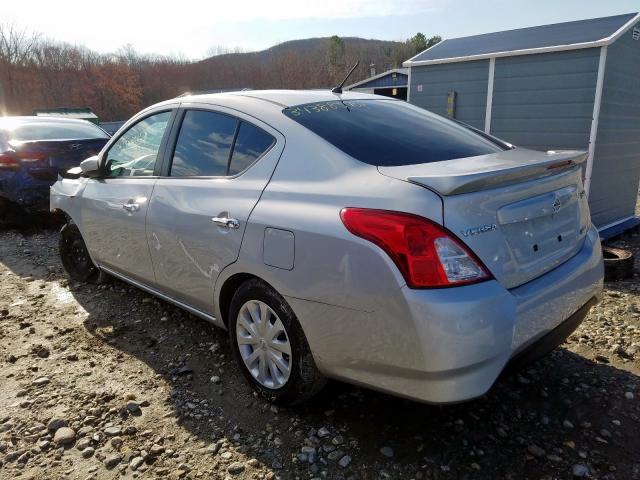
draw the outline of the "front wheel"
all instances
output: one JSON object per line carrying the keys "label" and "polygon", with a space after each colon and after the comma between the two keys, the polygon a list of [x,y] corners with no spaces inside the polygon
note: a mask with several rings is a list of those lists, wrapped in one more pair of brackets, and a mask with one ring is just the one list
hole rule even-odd
{"label": "front wheel", "polygon": [[61,261],[65,270],[71,279],[82,282],[93,283],[97,284],[102,283],[106,280],[106,275],[95,266],[90,256],[78,227],[73,223],[67,223],[62,228],[60,233],[59,250]]}
{"label": "front wheel", "polygon": [[233,297],[229,313],[229,331],[232,350],[241,370],[253,388],[262,396],[271,402],[292,405],[308,399],[320,391],[327,381],[317,369],[307,341],[294,313],[282,296],[266,283],[258,279],[253,279],[242,284]]}

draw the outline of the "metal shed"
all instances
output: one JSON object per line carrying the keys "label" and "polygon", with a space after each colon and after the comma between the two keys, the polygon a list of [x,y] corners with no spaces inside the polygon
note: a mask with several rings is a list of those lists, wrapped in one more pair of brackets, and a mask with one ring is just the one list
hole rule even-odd
{"label": "metal shed", "polygon": [[392,69],[370,77],[343,88],[346,90],[350,90],[363,93],[371,93],[405,100],[407,99],[408,71],[407,67],[406,68]]}
{"label": "metal shed", "polygon": [[589,154],[584,175],[593,221],[603,235],[637,223],[635,212],[640,176],[640,14],[633,13],[607,17],[547,25],[445,40],[403,63],[409,70],[408,102],[443,115],[447,114],[519,146],[541,150],[578,149],[588,150]]}

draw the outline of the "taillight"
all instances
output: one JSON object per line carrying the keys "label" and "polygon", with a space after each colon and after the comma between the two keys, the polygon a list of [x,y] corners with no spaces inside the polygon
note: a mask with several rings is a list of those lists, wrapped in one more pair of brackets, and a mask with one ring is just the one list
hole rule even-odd
{"label": "taillight", "polygon": [[492,278],[485,266],[464,244],[445,228],[425,218],[411,214],[393,211],[357,208],[343,208],[340,215],[345,226],[351,233],[374,243],[388,254],[401,272],[408,286],[412,288],[436,288],[476,283]]}
{"label": "taillight", "polygon": [[15,155],[22,163],[26,163],[30,164],[43,162],[47,157],[47,153],[38,152],[20,151],[15,153]]}
{"label": "taillight", "polygon": [[19,169],[20,165],[16,157],[11,153],[0,153],[0,170],[6,170]]}

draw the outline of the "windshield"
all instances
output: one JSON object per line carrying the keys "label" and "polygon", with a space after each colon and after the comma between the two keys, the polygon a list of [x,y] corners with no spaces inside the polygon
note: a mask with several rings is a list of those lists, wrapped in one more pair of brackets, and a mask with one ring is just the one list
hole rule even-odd
{"label": "windshield", "polygon": [[396,166],[428,163],[500,152],[504,150],[501,146],[459,124],[427,111],[400,101],[390,100],[356,100],[342,101],[334,101],[306,104],[285,108],[283,114],[302,125],[343,151],[360,161],[377,166]]}
{"label": "windshield", "polygon": [[63,123],[43,122],[41,123],[22,123],[16,124],[14,128],[8,129],[9,137],[14,141],[60,140],[95,139],[93,138],[105,139],[110,137],[102,129],[88,122],[86,124],[78,123]]}

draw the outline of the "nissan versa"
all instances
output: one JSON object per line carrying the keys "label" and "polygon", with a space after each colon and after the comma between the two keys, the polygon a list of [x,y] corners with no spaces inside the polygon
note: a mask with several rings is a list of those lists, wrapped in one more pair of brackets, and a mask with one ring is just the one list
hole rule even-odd
{"label": "nissan versa", "polygon": [[378,96],[324,91],[257,91],[181,97],[149,107],[127,122],[96,156],[83,161],[79,178],[61,178],[51,189],[51,210],[65,212],[68,221],[61,231],[60,251],[63,264],[73,279],[96,282],[109,273],[229,330],[233,354],[250,384],[269,400],[292,404],[311,397],[330,377],[426,402],[457,402],[484,395],[507,365],[533,358],[560,344],[578,325],[602,292],[603,268],[598,233],[592,226],[581,176],[585,152],[539,152],[519,148],[406,103]]}

